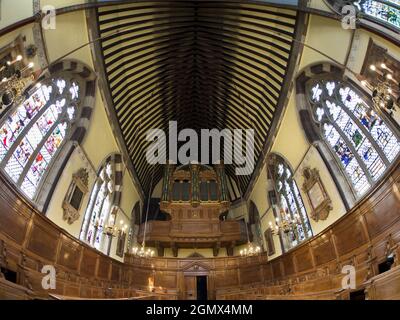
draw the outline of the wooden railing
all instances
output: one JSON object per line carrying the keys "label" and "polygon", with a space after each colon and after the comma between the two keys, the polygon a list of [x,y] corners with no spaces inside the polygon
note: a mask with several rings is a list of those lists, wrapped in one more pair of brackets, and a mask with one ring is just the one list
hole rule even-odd
{"label": "wooden railing", "polygon": [[[254,292],[253,298],[282,298],[286,299],[332,297],[346,297],[341,291],[342,269],[343,265],[353,265],[356,271],[357,290],[366,290],[368,299],[399,298],[399,274],[398,267],[400,235],[400,167],[395,167],[373,191],[345,216],[320,234],[280,257],[269,262],[266,254],[248,258],[235,257],[217,258],[165,258],[143,259],[127,255],[124,263],[113,260],[69,235],[37,211],[19,195],[4,177],[0,176],[0,265],[2,269],[16,272],[16,284],[0,280],[0,298],[15,298],[28,299],[34,297],[49,298],[49,293],[67,297],[96,298],[129,298],[146,296],[150,299],[173,299],[185,297],[185,276],[208,275],[209,299],[233,297],[244,292]],[[42,289],[42,268],[45,264],[54,266],[57,273],[55,290]],[[394,256],[395,261],[391,270],[379,275],[378,266],[386,261],[388,256]]]}

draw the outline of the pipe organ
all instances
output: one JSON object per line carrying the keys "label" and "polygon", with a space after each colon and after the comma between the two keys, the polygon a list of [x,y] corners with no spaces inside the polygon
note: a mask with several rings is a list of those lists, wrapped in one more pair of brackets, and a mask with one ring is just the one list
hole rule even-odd
{"label": "pipe organ", "polygon": [[164,256],[164,248],[171,248],[175,257],[178,253],[178,248],[213,248],[213,255],[217,256],[221,247],[226,247],[228,255],[233,255],[233,247],[246,242],[244,227],[242,221],[231,220],[223,218],[230,208],[228,196],[225,172],[223,163],[213,167],[197,164],[191,164],[180,166],[169,164],[165,166],[163,180],[160,210],[168,215],[169,219],[165,221],[148,221],[145,232],[143,223],[140,229],[138,241],[142,242],[146,233],[146,245],[156,247],[159,256]]}

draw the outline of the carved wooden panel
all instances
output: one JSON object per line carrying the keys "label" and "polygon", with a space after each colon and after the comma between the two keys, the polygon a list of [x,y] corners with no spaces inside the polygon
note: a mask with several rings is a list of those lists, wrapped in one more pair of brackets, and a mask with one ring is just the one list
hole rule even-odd
{"label": "carved wooden panel", "polygon": [[259,266],[254,266],[256,267],[251,267],[241,268],[239,272],[240,274],[240,284],[243,285],[260,282],[262,279],[262,277]]}
{"label": "carved wooden panel", "polygon": [[329,262],[330,261],[334,260],[336,257],[331,237],[329,235],[322,236],[317,238],[311,242],[311,244],[316,266],[321,265]]}
{"label": "carved wooden panel", "polygon": [[72,240],[62,235],[61,240],[61,246],[57,261],[58,264],[72,270],[78,270],[80,257],[82,249],[82,247],[79,243]]}
{"label": "carved wooden panel", "polygon": [[55,261],[57,252],[58,241],[59,237],[59,232],[53,229],[50,229],[39,220],[35,218],[33,224],[28,242],[27,248],[36,254],[46,259],[51,261]]}
{"label": "carved wooden panel", "polygon": [[274,278],[277,279],[281,278],[283,275],[281,265],[281,261],[280,259],[278,260],[274,260],[271,262],[273,275]]}
{"label": "carved wooden panel", "polygon": [[99,278],[108,279],[108,276],[110,268],[110,259],[108,259],[104,257],[99,257],[99,262],[97,275]]}
{"label": "carved wooden panel", "polygon": [[282,257],[282,261],[284,269],[284,275],[287,276],[292,274],[296,272],[295,271],[293,259],[293,255],[292,254],[288,254]]}
{"label": "carved wooden panel", "polygon": [[18,244],[22,244],[27,230],[27,226],[29,218],[31,215],[31,210],[14,195],[10,191],[4,183],[0,182],[0,231],[15,240]]}
{"label": "carved wooden panel", "polygon": [[121,266],[117,265],[119,264],[113,263],[112,266],[111,276],[111,280],[116,281],[120,281]]}
{"label": "carved wooden panel", "polygon": [[341,224],[334,227],[333,232],[335,237],[335,241],[338,252],[339,255],[343,255],[360,246],[366,243],[367,240],[363,228],[359,215],[355,215],[347,218],[343,220]]}
{"label": "carved wooden panel", "polygon": [[80,269],[82,275],[87,276],[95,276],[97,260],[97,254],[91,250],[85,247],[84,251]]}
{"label": "carved wooden panel", "polygon": [[380,202],[364,215],[367,223],[369,233],[371,237],[374,237],[380,233],[395,221],[400,219],[400,214],[399,216],[400,208],[400,203],[395,194],[391,192],[386,194],[384,198],[380,200]]}
{"label": "carved wooden panel", "polygon": [[297,250],[294,254],[296,263],[297,271],[297,272],[301,272],[313,268],[312,258],[310,249],[308,245],[306,245]]}
{"label": "carved wooden panel", "polygon": [[168,288],[176,288],[177,286],[177,274],[175,273],[169,273],[164,272],[160,273],[157,273],[157,274],[155,278],[155,287],[163,289]]}

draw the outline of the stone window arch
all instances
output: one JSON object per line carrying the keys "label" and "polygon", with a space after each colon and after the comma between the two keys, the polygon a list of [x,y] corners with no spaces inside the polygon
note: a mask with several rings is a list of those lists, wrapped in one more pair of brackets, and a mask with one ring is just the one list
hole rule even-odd
{"label": "stone window arch", "polygon": [[398,156],[400,152],[400,146],[398,132],[388,117],[383,113],[378,115],[373,109],[371,97],[367,95],[352,81],[344,78],[342,69],[328,63],[323,63],[308,67],[299,76],[296,83],[297,103],[302,124],[309,142],[315,145],[326,163],[347,207],[350,208],[381,178]]}
{"label": "stone window arch", "polygon": [[27,91],[25,101],[18,105],[13,105],[7,109],[0,120],[0,167],[26,197],[35,203],[39,209],[43,210],[50,199],[57,180],[76,145],[82,143],[89,125],[95,98],[96,77],[92,70],[85,65],[75,60],[64,60],[52,65],[40,76],[35,84]]}
{"label": "stone window arch", "polygon": [[352,6],[357,13],[358,17],[366,18],[377,23],[394,30],[400,30],[400,8],[398,0],[325,0],[326,3],[336,12],[340,14],[348,14],[348,10],[343,10],[343,7],[348,6]]}
{"label": "stone window arch", "polygon": [[273,192],[274,196],[271,205],[276,209],[274,213],[276,221],[276,225],[279,226],[279,234],[283,251],[285,252],[295,247],[304,241],[313,236],[312,230],[300,191],[294,178],[294,173],[290,165],[284,157],[275,153],[268,154],[267,162],[268,176],[273,186]]}
{"label": "stone window arch", "polygon": [[107,249],[109,244],[110,238],[105,236],[108,230],[112,230],[117,222],[115,221],[121,199],[123,174],[123,169],[122,156],[119,154],[110,154],[103,162],[98,171],[97,178],[93,186],[88,204],[83,221],[80,235],[80,239],[99,250],[103,251]]}

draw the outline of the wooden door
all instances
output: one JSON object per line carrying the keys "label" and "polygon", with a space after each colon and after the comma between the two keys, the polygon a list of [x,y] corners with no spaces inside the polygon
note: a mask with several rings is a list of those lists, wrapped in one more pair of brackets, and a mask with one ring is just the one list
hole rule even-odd
{"label": "wooden door", "polygon": [[185,300],[197,300],[197,289],[196,276],[185,276]]}

